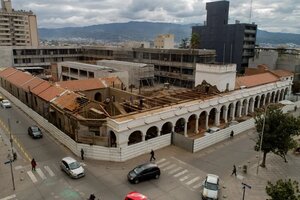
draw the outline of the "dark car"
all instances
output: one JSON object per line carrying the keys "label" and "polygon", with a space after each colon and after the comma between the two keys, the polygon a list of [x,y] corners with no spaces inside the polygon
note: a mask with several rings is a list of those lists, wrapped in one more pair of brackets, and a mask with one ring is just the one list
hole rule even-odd
{"label": "dark car", "polygon": [[128,173],[127,177],[129,182],[137,184],[138,183],[141,181],[152,179],[154,178],[157,179],[160,177],[160,170],[158,166],[154,163],[146,163],[136,167]]}
{"label": "dark car", "polygon": [[28,135],[29,135],[33,138],[42,138],[43,136],[42,132],[39,127],[35,126],[30,126],[28,129]]}

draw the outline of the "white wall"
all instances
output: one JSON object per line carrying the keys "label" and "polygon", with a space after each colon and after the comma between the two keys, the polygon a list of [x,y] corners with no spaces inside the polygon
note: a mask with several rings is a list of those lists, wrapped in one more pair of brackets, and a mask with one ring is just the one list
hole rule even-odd
{"label": "white wall", "polygon": [[202,83],[203,81],[204,80],[214,86],[215,85],[217,86],[218,90],[222,92],[226,90],[227,85],[228,83],[228,88],[230,92],[230,90],[234,90],[235,86],[236,74],[236,64],[223,64],[225,65],[219,64],[201,64],[197,63],[196,65],[195,80],[195,86],[196,86]]}
{"label": "white wall", "polygon": [[5,46],[1,46],[0,49],[0,67],[12,67],[13,65],[13,56],[12,47]]}

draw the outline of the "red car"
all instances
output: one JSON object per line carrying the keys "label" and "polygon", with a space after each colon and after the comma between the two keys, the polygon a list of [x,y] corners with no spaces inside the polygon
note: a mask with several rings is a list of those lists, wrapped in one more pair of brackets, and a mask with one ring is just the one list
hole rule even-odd
{"label": "red car", "polygon": [[137,192],[130,192],[130,194],[129,192],[125,198],[125,200],[149,200],[146,196]]}

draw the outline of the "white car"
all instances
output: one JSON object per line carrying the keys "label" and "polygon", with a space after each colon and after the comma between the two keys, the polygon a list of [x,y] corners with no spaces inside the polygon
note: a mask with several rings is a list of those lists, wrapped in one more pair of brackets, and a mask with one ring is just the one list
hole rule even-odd
{"label": "white car", "polygon": [[0,101],[1,107],[6,108],[11,108],[11,104],[10,101],[5,99],[6,100],[2,100],[1,103]]}
{"label": "white car", "polygon": [[84,169],[79,162],[77,162],[74,158],[70,157],[66,157],[62,159],[61,164],[61,169],[67,173],[70,177],[75,178],[79,178],[85,176]]}
{"label": "white car", "polygon": [[216,127],[211,127],[204,133],[205,137],[207,135],[209,135],[216,132],[220,130],[220,128]]}
{"label": "white car", "polygon": [[219,190],[219,176],[212,174],[207,174],[206,178],[203,183],[202,199],[205,200],[218,200]]}

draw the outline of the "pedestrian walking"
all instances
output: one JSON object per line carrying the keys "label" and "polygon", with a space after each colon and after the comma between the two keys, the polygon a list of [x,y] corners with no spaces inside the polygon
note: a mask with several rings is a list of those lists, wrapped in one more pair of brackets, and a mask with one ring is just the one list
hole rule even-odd
{"label": "pedestrian walking", "polygon": [[233,138],[234,134],[234,133],[233,129],[230,134],[230,138]]}
{"label": "pedestrian walking", "polygon": [[231,175],[235,174],[233,175],[237,176],[236,170],[236,166],[234,165],[233,165],[233,170]]}
{"label": "pedestrian walking", "polygon": [[153,160],[155,161],[156,159],[154,155],[154,152],[155,151],[151,150],[150,155],[151,153],[150,162]]}
{"label": "pedestrian walking", "polygon": [[37,166],[35,159],[33,158],[31,162],[32,167],[32,171],[36,171],[36,164]]}
{"label": "pedestrian walking", "polygon": [[81,159],[84,160],[84,151],[81,147]]}

